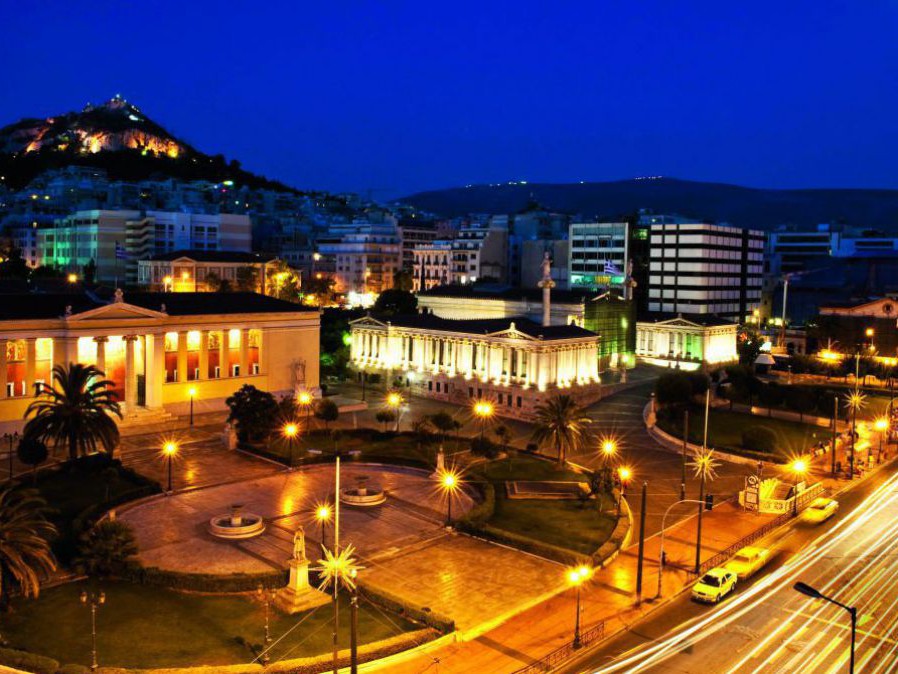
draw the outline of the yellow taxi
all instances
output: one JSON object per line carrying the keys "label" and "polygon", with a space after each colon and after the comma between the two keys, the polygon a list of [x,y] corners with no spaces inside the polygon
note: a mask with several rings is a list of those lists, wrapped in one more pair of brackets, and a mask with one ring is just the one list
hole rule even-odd
{"label": "yellow taxi", "polygon": [[827,520],[835,514],[839,507],[839,503],[835,499],[820,497],[811,502],[803,512],[802,516],[805,521],[813,523],[821,523]]}
{"label": "yellow taxi", "polygon": [[717,567],[709,570],[697,581],[692,590],[692,600],[708,603],[717,603],[735,590],[737,582],[737,576],[735,572],[721,567]]}
{"label": "yellow taxi", "polygon": [[735,573],[739,580],[747,579],[765,565],[769,560],[771,556],[771,551],[764,548],[752,546],[746,546],[738,551],[734,557],[724,565],[724,568]]}

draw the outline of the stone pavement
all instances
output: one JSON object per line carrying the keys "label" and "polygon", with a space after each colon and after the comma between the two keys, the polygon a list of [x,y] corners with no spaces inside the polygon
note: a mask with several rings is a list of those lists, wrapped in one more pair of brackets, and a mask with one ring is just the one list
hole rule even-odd
{"label": "stone pavement", "polygon": [[[293,533],[301,525],[305,528],[309,555],[314,560],[320,556],[314,548],[321,542],[321,531],[313,516],[315,506],[326,501],[333,503],[334,465],[329,464],[254,478],[234,483],[157,498],[125,510],[118,518],[132,525],[138,538],[140,562],[144,565],[179,571],[213,573],[255,572],[284,568],[291,554]],[[389,492],[387,504],[370,509],[358,509],[341,506],[341,544],[354,543],[362,557],[396,551],[425,540],[442,531],[444,500],[425,471],[397,467],[345,464],[340,473],[343,485],[352,486],[359,475],[370,476],[369,488],[378,485]],[[219,540],[205,530],[212,516],[228,514],[231,504],[243,504],[245,513],[254,513],[266,519],[267,529],[261,536],[241,542]],[[461,515],[474,504],[468,494],[460,493],[454,501],[453,512]],[[333,531],[329,527],[325,532],[328,546],[332,544]]]}
{"label": "stone pavement", "polygon": [[[415,674],[427,671],[446,673],[510,672],[532,663],[572,639],[576,605],[575,590],[568,590],[512,618],[503,624],[471,641],[454,643],[400,663],[390,663],[390,674]],[[635,605],[635,589],[637,546],[635,542],[607,568],[596,571],[591,583],[582,589],[581,616],[583,630],[604,620],[607,634],[636,621],[654,606],[651,601],[645,601],[639,606]],[[725,504],[704,515],[702,560],[708,559],[769,521],[771,517],[743,513],[733,504]],[[695,542],[695,520],[691,517],[669,528],[665,537],[665,550],[670,561],[694,560]],[[657,536],[647,540],[643,595],[648,600],[654,597],[657,587],[657,559],[660,540]],[[692,580],[685,571],[668,568],[664,573],[662,594],[668,598]]]}

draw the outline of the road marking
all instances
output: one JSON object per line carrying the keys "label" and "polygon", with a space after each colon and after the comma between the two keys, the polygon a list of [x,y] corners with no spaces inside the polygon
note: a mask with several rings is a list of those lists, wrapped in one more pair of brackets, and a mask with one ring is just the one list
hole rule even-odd
{"label": "road marking", "polygon": [[[833,626],[842,631],[847,631],[851,628],[845,621],[835,620],[826,618],[796,610],[790,609],[783,609],[794,615]],[[863,637],[871,637],[883,643],[887,643],[893,645],[898,644],[896,640],[868,631],[857,629],[857,634]]]}
{"label": "road marking", "polygon": [[812,672],[816,671],[817,667],[821,666],[826,659],[835,648],[845,642],[841,636],[835,636],[811,662],[807,667],[805,671]]}
{"label": "road marking", "polygon": [[794,641],[808,629],[806,624],[799,627],[790,638],[785,639],[781,645],[770,655],[767,661],[771,663],[777,660],[782,655],[786,648],[790,646]]}
{"label": "road marking", "polygon": [[845,647],[839,657],[828,670],[826,674],[835,674],[841,670],[844,666],[848,659],[850,654],[850,647]]}

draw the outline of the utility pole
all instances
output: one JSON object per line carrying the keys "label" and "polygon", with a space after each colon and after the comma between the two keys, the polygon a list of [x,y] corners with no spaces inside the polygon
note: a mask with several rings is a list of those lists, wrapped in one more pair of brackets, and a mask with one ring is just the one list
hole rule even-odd
{"label": "utility pole", "polygon": [[832,426],[832,440],[831,463],[831,473],[832,477],[836,477],[836,457],[837,435],[838,406],[839,396],[835,394],[834,401],[834,408]]}
{"label": "utility pole", "polygon": [[647,504],[647,482],[644,480],[642,488],[639,535],[637,576],[636,585],[636,601],[638,605],[641,601],[642,597],[643,569],[645,540],[645,523]]}
{"label": "utility pole", "polygon": [[684,417],[682,455],[682,472],[681,481],[680,500],[685,500],[686,482],[687,450],[688,446],[689,426],[689,411],[688,407],[684,411]]}

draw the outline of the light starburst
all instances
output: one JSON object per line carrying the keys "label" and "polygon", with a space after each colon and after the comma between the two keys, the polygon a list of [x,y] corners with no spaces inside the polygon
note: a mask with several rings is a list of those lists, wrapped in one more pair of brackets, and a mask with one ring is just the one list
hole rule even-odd
{"label": "light starburst", "polygon": [[348,590],[354,590],[356,586],[356,577],[360,568],[355,557],[355,547],[350,543],[336,554],[330,549],[324,548],[324,558],[318,561],[320,566],[314,569],[319,573],[321,579],[318,590],[332,589],[336,585]]}
{"label": "light starburst", "polygon": [[693,469],[696,477],[708,480],[714,480],[717,476],[717,469],[721,463],[714,458],[714,450],[710,449],[705,449],[696,451],[690,465]]}

